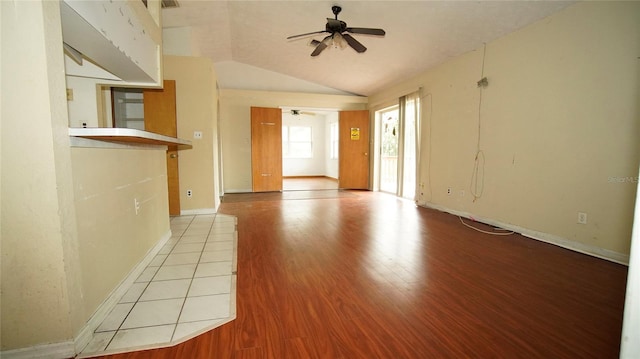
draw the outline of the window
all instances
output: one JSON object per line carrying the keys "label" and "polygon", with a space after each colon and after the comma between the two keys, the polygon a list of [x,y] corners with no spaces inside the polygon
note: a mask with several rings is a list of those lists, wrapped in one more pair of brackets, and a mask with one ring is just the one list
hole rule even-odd
{"label": "window", "polygon": [[313,158],[312,149],[312,130],[311,126],[282,126],[283,153],[283,157],[288,158]]}
{"label": "window", "polygon": [[339,144],[338,129],[338,122],[334,122],[330,124],[330,159],[337,159],[338,157]]}

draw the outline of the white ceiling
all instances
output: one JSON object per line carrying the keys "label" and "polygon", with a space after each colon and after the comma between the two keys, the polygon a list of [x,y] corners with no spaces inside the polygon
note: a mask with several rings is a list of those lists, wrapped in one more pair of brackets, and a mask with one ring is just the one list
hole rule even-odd
{"label": "white ceiling", "polygon": [[[405,80],[453,57],[478,48],[487,43],[558,11],[572,3],[561,1],[394,1],[224,1],[178,0],[180,7],[163,10],[163,28],[174,28],[189,36],[182,40],[190,43],[190,54],[211,58],[215,65],[220,87],[225,88],[345,94],[370,95],[386,87]],[[382,28],[387,32],[385,37],[352,35],[369,49],[360,55],[350,48],[329,48],[316,57],[309,56],[313,49],[309,44],[311,39],[322,40],[325,34],[287,41],[286,36],[323,30],[328,16],[333,18],[332,5],[339,5],[343,8],[338,18],[351,27],[365,27]]]}

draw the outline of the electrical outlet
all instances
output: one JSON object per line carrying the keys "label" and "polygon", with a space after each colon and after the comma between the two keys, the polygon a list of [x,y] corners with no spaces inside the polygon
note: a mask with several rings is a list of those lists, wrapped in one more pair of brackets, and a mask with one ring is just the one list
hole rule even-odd
{"label": "electrical outlet", "polygon": [[465,190],[460,190],[459,195],[461,196],[459,197],[464,197],[465,195]]}
{"label": "electrical outlet", "polygon": [[187,197],[192,197],[192,190],[188,189],[190,190],[187,190]]}
{"label": "electrical outlet", "polygon": [[73,89],[67,87],[66,92],[67,101],[73,101],[74,98],[73,93]]}
{"label": "electrical outlet", "polygon": [[587,224],[587,213],[582,212],[578,212],[578,216],[577,223],[580,224]]}
{"label": "electrical outlet", "polygon": [[194,139],[202,139],[203,135],[204,134],[200,131],[194,131]]}
{"label": "electrical outlet", "polygon": [[449,186],[447,189],[447,194],[450,195],[451,195],[452,191],[452,190]]}
{"label": "electrical outlet", "polygon": [[137,198],[133,200],[135,201],[134,202],[135,214],[137,215],[139,213],[140,209],[140,203]]}

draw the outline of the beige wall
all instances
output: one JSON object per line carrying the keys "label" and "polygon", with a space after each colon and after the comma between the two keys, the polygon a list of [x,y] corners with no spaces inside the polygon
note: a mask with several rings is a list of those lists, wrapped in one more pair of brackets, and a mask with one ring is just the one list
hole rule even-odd
{"label": "beige wall", "polygon": [[[164,150],[117,150],[70,148],[60,17],[60,3],[53,1],[1,1],[0,8],[2,34],[16,34],[2,37],[2,141],[1,217],[2,291],[1,305],[2,321],[1,356],[20,355],[25,356],[45,354],[52,357],[72,357],[77,353],[76,340],[95,309],[152,246],[169,231]],[[131,216],[134,196],[142,201],[139,216]]]}
{"label": "beige wall", "polygon": [[220,112],[220,129],[222,146],[223,164],[223,184],[225,192],[250,192],[252,188],[251,167],[251,151],[250,110],[251,106],[276,108],[280,107],[323,108],[339,110],[353,110],[366,109],[367,97],[334,95],[238,90],[220,90],[221,107]]}
{"label": "beige wall", "polygon": [[[216,78],[212,62],[205,58],[173,56],[164,56],[164,75],[166,80],[176,80],[176,97],[178,132],[178,137],[192,141],[193,149],[179,151],[179,172],[181,209],[183,213],[214,212],[219,204],[219,195],[217,189],[217,157],[217,101]],[[193,139],[194,130],[204,133],[202,139]],[[186,193],[188,189],[192,190],[192,197],[187,197]]]}
{"label": "beige wall", "polygon": [[[130,145],[131,148],[94,148],[72,147],[72,161],[74,189],[79,241],[79,249],[83,290],[85,307],[84,318],[88,320],[98,307],[158,242],[169,234],[168,202],[165,147],[159,145],[157,149],[137,149]],[[135,210],[135,199],[140,203],[138,214]],[[98,141],[87,141],[95,145]]]}
{"label": "beige wall", "polygon": [[[371,107],[376,109],[401,95],[423,86],[423,134],[419,181],[423,184],[418,202],[457,212],[469,214],[521,228],[537,238],[559,242],[566,241],[577,249],[624,262],[628,258],[635,193],[635,183],[638,170],[640,142],[639,73],[637,56],[640,52],[640,2],[583,2],[519,31],[487,44],[484,71],[490,85],[482,91],[481,110],[479,114],[480,91],[475,84],[482,77],[483,49],[462,55],[405,83],[370,97]],[[470,192],[479,133],[480,147],[485,156],[484,175],[479,177],[484,186],[482,196],[474,202]],[[577,224],[578,211],[588,213],[588,224]],[[452,196],[445,193],[448,186],[454,190]]]}
{"label": "beige wall", "polygon": [[7,2],[0,2],[2,36],[2,141],[1,221],[2,287],[1,309],[2,315],[2,350],[20,348],[40,344],[70,341],[82,324],[83,303],[81,293],[79,263],[71,171],[71,160],[68,137],[59,7],[59,2]]}

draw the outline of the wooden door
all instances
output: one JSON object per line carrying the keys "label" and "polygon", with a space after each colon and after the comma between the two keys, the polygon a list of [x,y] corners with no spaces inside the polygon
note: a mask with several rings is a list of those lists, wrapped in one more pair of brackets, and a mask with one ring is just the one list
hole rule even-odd
{"label": "wooden door", "polygon": [[275,108],[269,108],[251,107],[251,146],[252,188],[253,192],[259,192],[282,191],[282,113],[281,109]]}
{"label": "wooden door", "polygon": [[339,115],[339,188],[350,189],[369,189],[369,152],[370,148],[369,141],[370,128],[369,111],[365,110],[357,111],[341,111]]}
{"label": "wooden door", "polygon": [[[163,89],[145,89],[143,92],[144,114],[144,121],[145,131],[156,133],[172,137],[177,137],[176,93],[176,84],[175,80],[164,80],[163,85]],[[180,215],[180,200],[179,179],[178,152],[175,147],[170,147],[166,153],[169,202],[169,215]]]}

